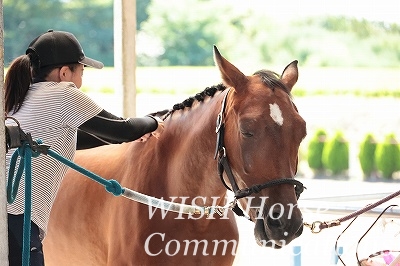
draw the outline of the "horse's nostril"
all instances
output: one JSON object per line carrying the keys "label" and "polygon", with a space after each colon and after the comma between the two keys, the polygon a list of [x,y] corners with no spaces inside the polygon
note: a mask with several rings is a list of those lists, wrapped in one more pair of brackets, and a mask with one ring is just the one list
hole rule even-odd
{"label": "horse's nostril", "polygon": [[282,224],[281,217],[280,218],[279,214],[273,214],[272,216],[268,216],[267,221],[268,226],[271,227],[278,228],[282,228],[283,226],[283,222]]}

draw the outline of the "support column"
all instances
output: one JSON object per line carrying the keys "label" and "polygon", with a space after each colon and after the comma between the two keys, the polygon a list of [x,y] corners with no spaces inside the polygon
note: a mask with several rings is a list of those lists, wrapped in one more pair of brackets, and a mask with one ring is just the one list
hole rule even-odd
{"label": "support column", "polygon": [[132,117],[136,116],[136,50],[135,46],[136,32],[136,0],[114,0],[114,65],[116,81],[116,92],[122,100],[122,113],[124,117]]}
{"label": "support column", "polygon": [[[4,115],[0,115],[0,170],[0,190],[0,265],[8,266],[8,232],[7,228],[6,195],[6,187],[5,156],[6,151],[5,142],[5,132]],[[2,114],[4,114],[4,73],[4,32],[3,9],[3,2],[4,1],[0,0],[0,82],[0,89],[1,93],[0,100],[0,109]]]}

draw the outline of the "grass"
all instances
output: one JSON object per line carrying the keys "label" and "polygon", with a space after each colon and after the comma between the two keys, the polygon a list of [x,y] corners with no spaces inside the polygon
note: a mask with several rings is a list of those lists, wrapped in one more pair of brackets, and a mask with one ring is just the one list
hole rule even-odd
{"label": "grass", "polygon": [[[294,89],[293,94],[299,97],[303,96],[326,95],[350,95],[370,97],[400,97],[400,68],[381,68],[377,69],[363,68],[305,68],[299,67],[299,80]],[[138,93],[175,94],[194,94],[204,89],[205,87],[217,84],[221,81],[220,75],[216,67],[138,67],[136,75],[136,85]],[[86,68],[85,71],[82,89],[86,92],[111,93],[115,93],[119,87],[114,68],[107,68],[100,70]]]}

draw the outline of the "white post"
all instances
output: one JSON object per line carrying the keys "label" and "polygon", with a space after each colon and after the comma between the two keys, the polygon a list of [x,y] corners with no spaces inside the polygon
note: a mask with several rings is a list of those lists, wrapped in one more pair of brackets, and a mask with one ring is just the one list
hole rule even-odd
{"label": "white post", "polygon": [[114,67],[117,92],[122,99],[123,112],[122,112],[124,117],[134,117],[136,114],[136,50],[135,46],[136,32],[136,0],[114,0]]}
{"label": "white post", "polygon": [[[6,175],[5,168],[6,168],[5,163],[5,132],[4,115],[1,115],[0,116],[0,155],[2,159],[0,159],[0,169],[4,169],[0,173],[0,238],[0,265],[8,266],[8,237],[6,203],[6,184],[5,179]],[[4,81],[4,37],[3,8],[3,2],[4,1],[0,0],[0,81],[1,79],[0,86],[1,93],[0,100],[0,109],[2,112],[4,114]]]}

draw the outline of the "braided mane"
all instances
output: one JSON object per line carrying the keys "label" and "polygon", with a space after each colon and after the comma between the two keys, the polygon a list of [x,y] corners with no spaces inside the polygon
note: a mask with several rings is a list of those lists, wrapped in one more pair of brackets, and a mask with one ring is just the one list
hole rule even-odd
{"label": "braided mane", "polygon": [[226,86],[222,84],[218,84],[210,87],[206,87],[202,92],[198,93],[194,96],[188,98],[182,102],[174,105],[173,108],[172,112],[174,111],[183,109],[187,107],[191,107],[194,101],[198,100],[196,101],[202,102],[207,96],[209,97],[213,97],[217,91],[224,91],[226,88]]}
{"label": "braided mane", "polygon": [[164,120],[168,117],[174,113],[174,111],[181,110],[187,107],[189,108],[192,107],[192,106],[195,101],[202,102],[207,97],[213,97],[217,91],[224,91],[227,87],[221,83],[221,84],[210,86],[212,87],[207,87],[201,92],[184,100],[183,102],[175,104],[172,109],[167,109],[152,113],[148,114],[153,116],[157,116]]}

